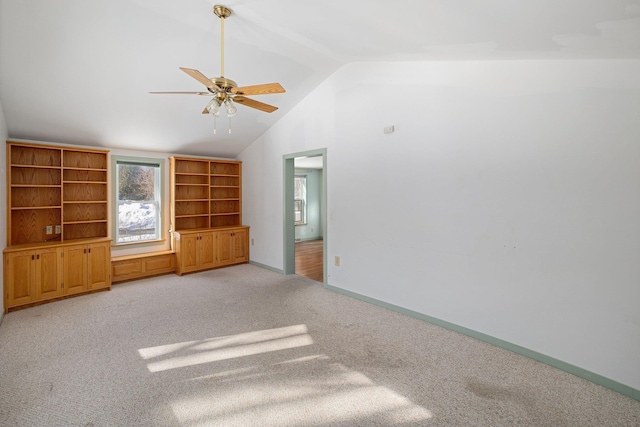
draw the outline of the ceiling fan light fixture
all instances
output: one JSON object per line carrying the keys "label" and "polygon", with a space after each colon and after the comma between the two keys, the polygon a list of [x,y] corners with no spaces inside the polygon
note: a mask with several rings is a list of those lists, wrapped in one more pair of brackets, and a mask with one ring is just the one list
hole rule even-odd
{"label": "ceiling fan light fixture", "polygon": [[210,114],[216,117],[220,116],[219,115],[219,110],[220,104],[217,99],[215,97],[207,104],[206,109],[209,113]]}
{"label": "ceiling fan light fixture", "polygon": [[237,114],[237,108],[231,98],[228,98],[224,101],[226,110],[228,117],[231,117]]}

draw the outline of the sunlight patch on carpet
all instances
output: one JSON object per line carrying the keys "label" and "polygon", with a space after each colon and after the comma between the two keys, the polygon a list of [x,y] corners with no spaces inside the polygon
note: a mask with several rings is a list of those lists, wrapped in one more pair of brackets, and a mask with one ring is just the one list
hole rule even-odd
{"label": "sunlight patch on carpet", "polygon": [[158,372],[219,361],[306,346],[313,344],[313,340],[308,333],[307,325],[295,325],[287,327],[256,331],[228,336],[171,344],[139,349],[138,352],[143,359],[147,361],[147,367],[150,372]]}
{"label": "sunlight patch on carpet", "polygon": [[248,419],[260,419],[266,425],[293,425],[318,426],[341,422],[364,423],[373,419],[392,425],[397,424],[422,422],[433,417],[431,412],[388,388],[375,383],[365,375],[336,363],[328,363],[320,375],[316,366],[296,377],[268,368],[264,369],[265,375],[247,382],[239,377],[236,385],[218,383],[218,390],[179,399],[171,403],[171,409],[180,424],[192,426],[209,425],[212,421],[217,425],[243,425]]}

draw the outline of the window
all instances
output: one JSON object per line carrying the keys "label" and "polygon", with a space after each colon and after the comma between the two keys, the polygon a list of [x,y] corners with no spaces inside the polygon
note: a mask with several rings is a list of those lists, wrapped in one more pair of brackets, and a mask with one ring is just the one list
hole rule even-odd
{"label": "window", "polygon": [[302,225],[306,224],[306,176],[294,176],[294,213],[295,225]]}
{"label": "window", "polygon": [[115,222],[115,244],[122,244],[153,241],[162,239],[161,228],[161,196],[162,170],[163,160],[151,159],[115,158],[115,199],[117,203],[117,208]]}

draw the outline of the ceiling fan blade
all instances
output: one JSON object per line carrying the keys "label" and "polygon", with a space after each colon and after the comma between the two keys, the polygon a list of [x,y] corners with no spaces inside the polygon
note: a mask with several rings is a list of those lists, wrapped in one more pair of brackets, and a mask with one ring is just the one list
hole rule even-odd
{"label": "ceiling fan blade", "polygon": [[282,93],[286,92],[284,88],[278,83],[267,83],[269,84],[264,84],[232,88],[230,92],[242,95],[256,95],[269,94]]}
{"label": "ceiling fan blade", "polygon": [[189,75],[193,78],[197,80],[208,88],[217,91],[222,90],[217,86],[213,82],[200,72],[198,70],[181,67],[178,67],[183,71]]}
{"label": "ceiling fan blade", "polygon": [[212,96],[211,92],[188,92],[184,91],[180,92],[181,91],[161,92],[156,92],[149,92],[147,93],[154,94],[185,94],[202,95]]}
{"label": "ceiling fan blade", "polygon": [[266,112],[271,113],[279,108],[265,103],[264,103],[242,96],[234,96],[233,101],[239,104],[243,105],[260,110]]}

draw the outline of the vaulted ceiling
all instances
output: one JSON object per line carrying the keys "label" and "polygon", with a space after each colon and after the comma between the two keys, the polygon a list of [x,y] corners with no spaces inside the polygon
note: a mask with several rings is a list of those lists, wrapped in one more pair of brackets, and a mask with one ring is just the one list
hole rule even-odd
{"label": "vaulted ceiling", "polygon": [[[527,59],[640,58],[640,1],[624,0],[373,0],[321,1],[281,0],[229,0],[223,3],[208,0],[0,0],[0,97],[11,138],[122,148],[229,157],[235,157],[344,63],[357,61],[502,60]],[[234,12],[225,22],[225,75],[242,86],[279,81],[288,92],[253,98],[280,107],[270,114],[242,106],[231,122],[231,135],[225,114],[218,119],[216,135],[212,116],[200,114],[209,98],[190,95],[151,95],[149,91],[201,91],[203,87],[177,67],[195,68],[211,78],[220,75],[220,20],[212,13],[213,4],[224,4]],[[388,94],[381,94],[381,101],[389,100]]]}

